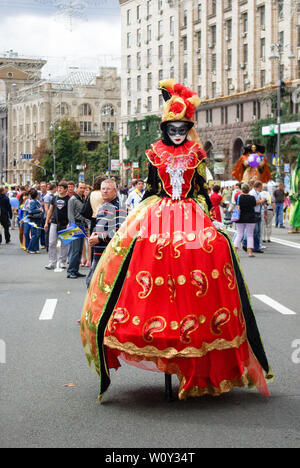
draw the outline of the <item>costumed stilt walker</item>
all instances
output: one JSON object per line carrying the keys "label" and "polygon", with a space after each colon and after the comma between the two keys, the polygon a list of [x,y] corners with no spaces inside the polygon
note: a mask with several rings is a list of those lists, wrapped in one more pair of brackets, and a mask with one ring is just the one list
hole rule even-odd
{"label": "costumed stilt walker", "polygon": [[118,369],[123,362],[145,369],[166,373],[167,393],[171,396],[171,375],[175,374],[180,381],[178,399],[209,394],[217,396],[237,386],[255,386],[264,395],[270,395],[265,379],[270,376],[269,364],[262,344],[239,263],[228,235],[216,228],[210,217],[211,204],[206,188],[206,156],[194,127],[194,114],[200,99],[186,87],[169,80],[160,84],[166,102],[161,125],[163,137],[146,152],[149,164],[148,184],[144,199],[129,215],[104,252],[92,279],[83,310],[81,321],[81,337],[89,364],[96,369],[100,380],[100,401],[110,384],[110,368]]}
{"label": "costumed stilt walker", "polygon": [[290,203],[291,201],[290,222],[292,229],[288,232],[291,234],[296,233],[300,233],[300,154],[299,152],[295,167],[292,171],[291,184],[291,189],[289,195]]}
{"label": "costumed stilt walker", "polygon": [[268,183],[271,179],[271,174],[266,156],[264,155],[265,151],[265,146],[258,144],[252,144],[244,147],[243,153],[238,160],[234,169],[232,173],[233,178],[241,182],[249,183],[250,180],[259,180],[263,183]]}

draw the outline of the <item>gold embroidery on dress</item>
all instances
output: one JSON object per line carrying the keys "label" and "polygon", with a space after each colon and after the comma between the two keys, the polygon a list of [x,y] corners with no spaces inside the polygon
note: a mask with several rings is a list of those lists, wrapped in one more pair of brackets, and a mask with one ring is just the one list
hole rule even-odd
{"label": "gold embroidery on dress", "polygon": [[211,332],[216,335],[221,335],[223,331],[219,328],[223,326],[230,320],[231,316],[230,312],[227,308],[223,307],[216,311],[213,316],[211,320],[211,326],[210,324]]}
{"label": "gold embroidery on dress", "polygon": [[236,286],[234,272],[232,265],[231,265],[228,263],[226,263],[223,268],[223,271],[225,276],[228,281],[228,288],[231,290],[235,289]]}
{"label": "gold embroidery on dress", "polygon": [[198,319],[196,315],[187,315],[180,323],[180,341],[184,343],[185,344],[187,344],[191,342],[190,334],[197,330],[199,326]]}
{"label": "gold embroidery on dress", "polygon": [[108,327],[108,331],[113,334],[116,330],[116,325],[119,324],[123,324],[127,322],[131,316],[126,308],[119,307],[114,310],[114,311],[110,320],[109,319]]}
{"label": "gold embroidery on dress", "polygon": [[151,294],[153,287],[153,281],[152,277],[150,273],[146,271],[140,271],[136,276],[137,283],[144,289],[138,293],[138,297],[141,299],[145,299]]}
{"label": "gold embroidery on dress", "polygon": [[[229,341],[222,338],[217,339],[211,343],[203,342],[199,348],[191,347],[186,347],[180,351],[173,347],[171,347],[161,350],[153,346],[139,347],[133,343],[128,342],[124,343],[119,342],[115,336],[109,336],[104,338],[104,344],[110,348],[117,349],[122,352],[124,352],[132,356],[136,356],[138,360],[147,359],[154,359],[163,358],[170,359],[182,357],[192,357],[190,358],[202,357],[214,350],[222,351],[228,349],[239,348],[247,339],[246,332],[245,329],[241,336],[237,335],[233,340]],[[156,316],[148,320],[156,322]],[[161,317],[158,318],[165,320]],[[148,322],[144,326],[145,328]]]}
{"label": "gold embroidery on dress", "polygon": [[201,247],[204,251],[208,253],[212,253],[214,249],[211,243],[216,239],[217,235],[217,230],[213,227],[211,226],[204,229],[205,230],[200,230],[199,234],[199,238]]}
{"label": "gold embroidery on dress", "polygon": [[191,283],[199,289],[197,290],[196,295],[198,298],[203,297],[207,294],[209,285],[208,280],[206,275],[203,271],[199,270],[195,270],[190,273]]}
{"label": "gold embroidery on dress", "polygon": [[102,269],[99,275],[98,282],[98,287],[102,293],[108,294],[110,293],[112,288],[110,284],[106,283],[105,283],[104,279],[105,275],[105,271],[106,270]]}
{"label": "gold embroidery on dress", "polygon": [[166,327],[167,323],[164,317],[159,316],[155,316],[147,320],[143,327],[143,333],[142,331],[144,341],[148,342],[152,342],[153,340],[153,334],[162,332]]}

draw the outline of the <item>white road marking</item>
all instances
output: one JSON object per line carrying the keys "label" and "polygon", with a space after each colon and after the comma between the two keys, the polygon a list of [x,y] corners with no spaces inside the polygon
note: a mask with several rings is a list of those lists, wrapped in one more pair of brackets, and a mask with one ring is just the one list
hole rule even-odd
{"label": "white road marking", "polygon": [[271,241],[275,243],[281,244],[286,246],[291,247],[298,249],[300,249],[300,244],[298,243],[289,241],[276,238],[271,237]]}
{"label": "white road marking", "polygon": [[293,311],[289,309],[273,299],[266,295],[253,295],[253,296],[279,312],[284,315],[296,315],[296,312]]}
{"label": "white road marking", "polygon": [[39,320],[44,321],[53,319],[54,314],[58,300],[56,299],[47,299],[44,305],[43,309],[39,318]]}
{"label": "white road marking", "polygon": [[[271,237],[271,241],[274,243],[276,243],[289,247],[300,249],[300,243],[298,243],[286,240],[280,239],[275,237]],[[227,228],[227,231],[229,232],[236,233],[237,231],[235,229],[231,228]]]}

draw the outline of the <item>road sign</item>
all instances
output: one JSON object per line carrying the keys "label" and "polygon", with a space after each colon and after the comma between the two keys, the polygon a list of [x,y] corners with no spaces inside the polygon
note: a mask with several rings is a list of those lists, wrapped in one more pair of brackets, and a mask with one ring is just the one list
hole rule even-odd
{"label": "road sign", "polygon": [[120,161],[116,159],[112,159],[111,162],[111,170],[114,171],[119,171],[120,169]]}
{"label": "road sign", "polygon": [[22,154],[22,159],[25,160],[31,160],[33,157],[33,155],[31,154]]}
{"label": "road sign", "polygon": [[[291,122],[289,123],[281,124],[280,133],[282,134],[289,133],[293,133],[300,132],[300,122]],[[273,136],[278,134],[278,125],[272,124],[271,125],[262,127],[262,135],[265,136]]]}

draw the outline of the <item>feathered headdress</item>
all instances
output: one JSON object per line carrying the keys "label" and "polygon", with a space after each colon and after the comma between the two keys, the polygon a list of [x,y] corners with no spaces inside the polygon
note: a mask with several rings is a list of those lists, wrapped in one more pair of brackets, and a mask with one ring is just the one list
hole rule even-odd
{"label": "feathered headdress", "polygon": [[163,97],[166,102],[163,110],[162,125],[168,122],[175,121],[183,121],[190,122],[191,126],[191,129],[189,133],[190,138],[200,144],[200,141],[196,131],[193,127],[195,123],[194,119],[196,108],[200,105],[201,101],[197,94],[179,82],[176,85],[174,79],[170,79],[159,82],[159,88],[161,89]]}

